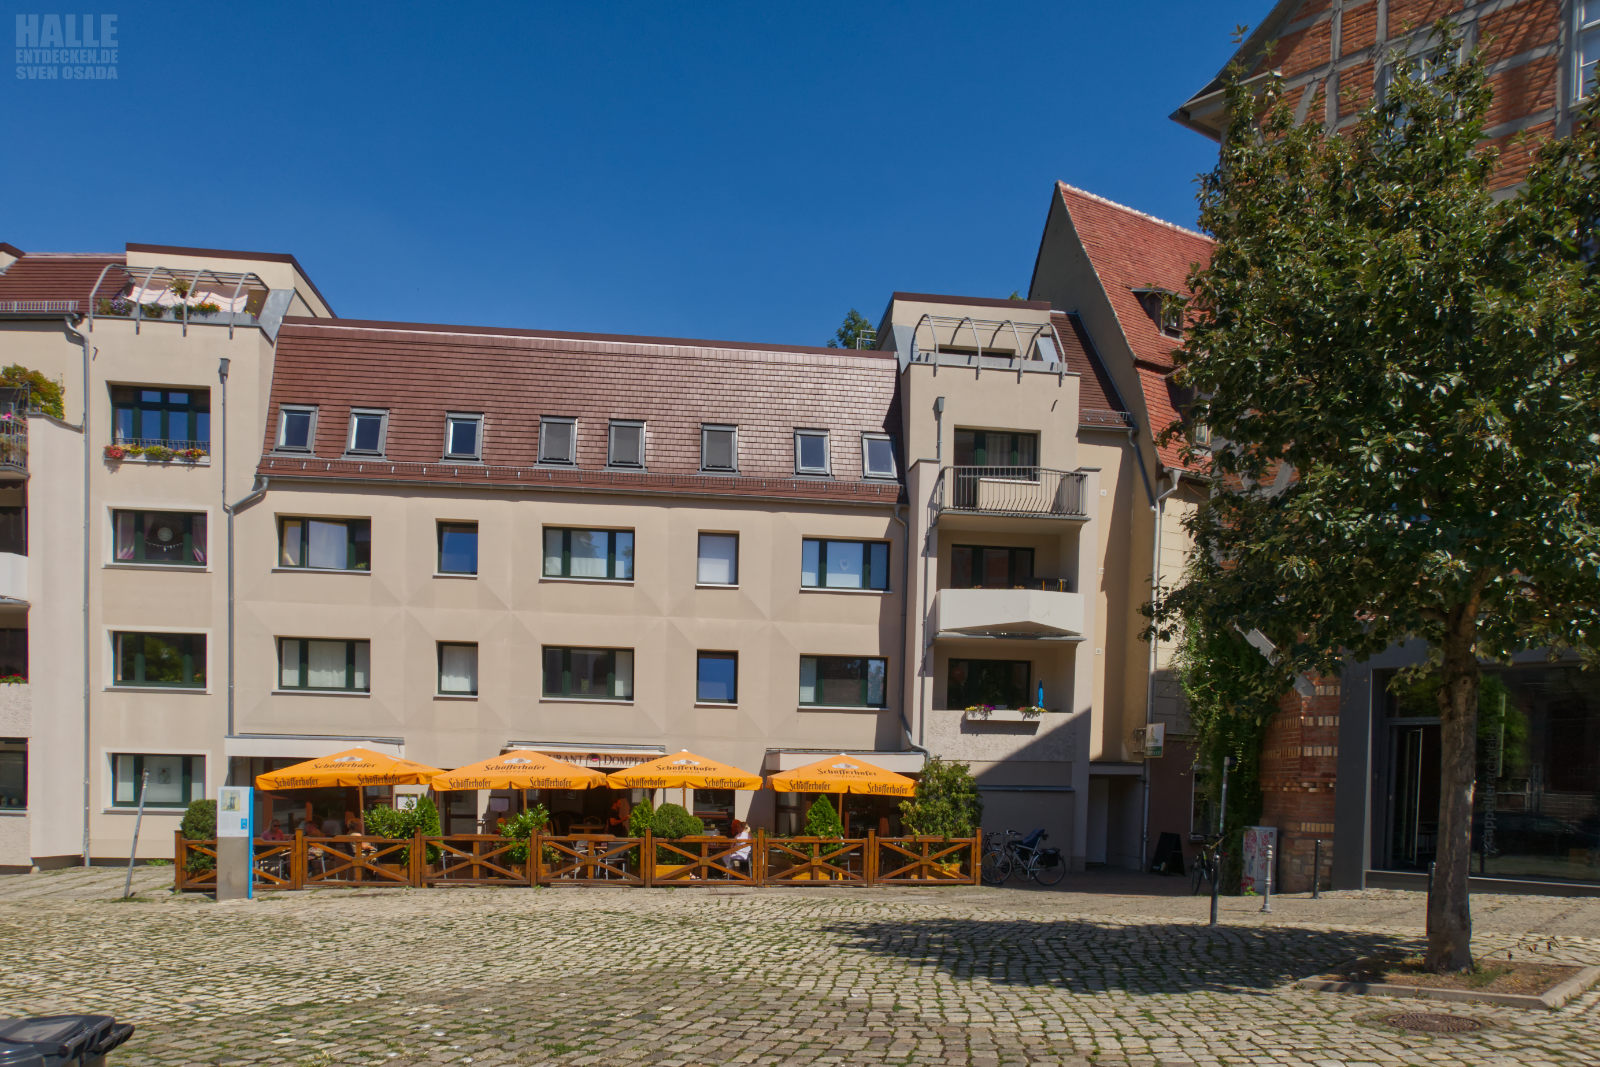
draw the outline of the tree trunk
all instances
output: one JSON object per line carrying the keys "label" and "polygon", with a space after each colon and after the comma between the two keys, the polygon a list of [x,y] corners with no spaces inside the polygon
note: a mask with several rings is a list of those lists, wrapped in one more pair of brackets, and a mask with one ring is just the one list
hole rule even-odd
{"label": "tree trunk", "polygon": [[1427,906],[1427,967],[1436,973],[1469,970],[1472,964],[1470,952],[1471,928],[1468,883],[1470,868],[1472,808],[1476,774],[1476,740],[1480,671],[1475,651],[1476,604],[1451,611],[1443,643],[1442,683],[1438,691],[1441,726],[1440,800],[1435,873]]}

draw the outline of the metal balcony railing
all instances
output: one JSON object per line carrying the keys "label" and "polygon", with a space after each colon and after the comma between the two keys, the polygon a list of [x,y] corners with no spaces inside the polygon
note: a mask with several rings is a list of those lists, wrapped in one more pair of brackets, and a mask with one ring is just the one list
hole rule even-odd
{"label": "metal balcony railing", "polygon": [[1071,518],[1087,517],[1084,489],[1085,475],[1080,471],[1063,471],[1033,466],[949,466],[941,469],[936,479],[930,501],[930,510],[934,519],[944,511],[1001,516]]}
{"label": "metal balcony railing", "polygon": [[5,429],[0,429],[0,469],[25,472],[28,465],[28,440],[23,423],[8,422]]}

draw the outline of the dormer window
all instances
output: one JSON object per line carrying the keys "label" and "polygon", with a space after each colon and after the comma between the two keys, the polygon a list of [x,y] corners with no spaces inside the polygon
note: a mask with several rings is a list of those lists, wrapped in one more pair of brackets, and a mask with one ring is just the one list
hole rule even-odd
{"label": "dormer window", "polygon": [[1179,294],[1171,290],[1154,286],[1147,286],[1132,290],[1144,309],[1164,335],[1177,338],[1182,336],[1185,301]]}
{"label": "dormer window", "polygon": [[831,472],[829,452],[829,439],[827,431],[813,430],[796,430],[794,436],[795,470],[797,474],[816,475],[827,475]]}
{"label": "dormer window", "polygon": [[483,414],[449,414],[447,420],[445,450],[445,457],[451,459],[476,460],[481,458]]}
{"label": "dormer window", "polygon": [[384,450],[388,412],[380,409],[353,409],[351,411],[347,453],[362,455],[381,455]]}
{"label": "dormer window", "polygon": [[545,416],[540,420],[539,463],[545,464],[575,465],[575,419],[567,417],[555,417]]}
{"label": "dormer window", "polygon": [[624,420],[612,420],[609,427],[608,452],[608,466],[632,469],[643,469],[645,456],[645,425],[642,421]]}
{"label": "dormer window", "polygon": [[737,471],[737,428],[731,425],[702,424],[702,454],[701,467],[702,471],[731,473]]}
{"label": "dormer window", "polygon": [[317,409],[313,406],[283,405],[280,409],[279,429],[276,447],[280,450],[291,451],[311,451],[314,435],[315,418]]}

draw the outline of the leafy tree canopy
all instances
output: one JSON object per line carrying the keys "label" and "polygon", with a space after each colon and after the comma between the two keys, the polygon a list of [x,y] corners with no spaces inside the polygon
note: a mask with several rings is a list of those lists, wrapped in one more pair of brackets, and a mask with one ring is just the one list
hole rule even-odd
{"label": "leafy tree canopy", "polygon": [[859,339],[873,334],[875,328],[856,308],[851,308],[833,337],[827,343],[827,347],[834,348],[857,349]]}
{"label": "leafy tree canopy", "polygon": [[[1470,966],[1467,882],[1480,660],[1503,661],[1525,648],[1574,649],[1593,661],[1600,632],[1600,531],[1593,503],[1600,488],[1600,307],[1596,231],[1600,216],[1600,93],[1578,114],[1572,136],[1541,145],[1517,195],[1498,199],[1492,186],[1499,155],[1482,141],[1492,95],[1481,56],[1472,51],[1459,62],[1432,64],[1425,79],[1397,56],[1389,90],[1352,125],[1331,137],[1317,125],[1298,126],[1280,79],[1245,85],[1236,72],[1228,91],[1230,121],[1215,170],[1201,179],[1201,224],[1217,239],[1209,266],[1191,277],[1190,327],[1177,372],[1195,396],[1190,423],[1210,428],[1215,491],[1188,522],[1199,556],[1216,562],[1158,606],[1158,628],[1170,634],[1181,619],[1204,619],[1209,630],[1260,630],[1276,647],[1283,670],[1336,672],[1347,655],[1362,658],[1409,638],[1428,642],[1442,732],[1439,876],[1429,907],[1429,964],[1439,970]],[[1458,55],[1459,34],[1444,22],[1434,27],[1442,56]]]}

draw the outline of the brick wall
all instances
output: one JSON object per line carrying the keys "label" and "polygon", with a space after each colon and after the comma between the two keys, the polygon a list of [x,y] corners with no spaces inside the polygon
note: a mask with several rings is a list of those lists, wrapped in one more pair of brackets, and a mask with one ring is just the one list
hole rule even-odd
{"label": "brick wall", "polygon": [[1340,692],[1337,678],[1316,678],[1316,694],[1305,698],[1295,693],[1284,698],[1278,714],[1271,719],[1263,740],[1260,775],[1263,798],[1261,824],[1278,828],[1278,842],[1275,887],[1290,893],[1310,890],[1316,839],[1323,840],[1322,879],[1326,886],[1331,869],[1334,828],[1334,802],[1337,765]]}
{"label": "brick wall", "polygon": [[[1352,121],[1371,102],[1384,78],[1387,54],[1404,48],[1410,36],[1430,33],[1432,25],[1443,16],[1455,20],[1471,40],[1483,47],[1496,96],[1487,121],[1493,143],[1502,143],[1518,128],[1532,128],[1534,138],[1550,137],[1564,114],[1561,71],[1571,57],[1557,48],[1563,24],[1562,0],[1388,0],[1386,19],[1380,22],[1378,0],[1327,0],[1302,4],[1289,19],[1274,45],[1270,63],[1287,79],[1289,98],[1297,102],[1303,121],[1327,122],[1323,93],[1337,91],[1336,127]],[[1506,152],[1494,183],[1497,188],[1512,187],[1524,179],[1529,151]],[[1266,59],[1257,58],[1252,74],[1266,68]]]}

